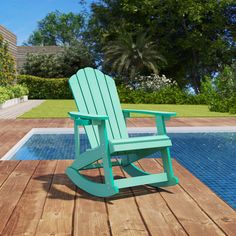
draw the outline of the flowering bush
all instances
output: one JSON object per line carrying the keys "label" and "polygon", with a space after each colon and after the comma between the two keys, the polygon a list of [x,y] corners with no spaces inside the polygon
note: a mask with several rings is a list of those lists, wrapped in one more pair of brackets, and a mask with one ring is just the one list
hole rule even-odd
{"label": "flowering bush", "polygon": [[10,54],[9,55],[7,43],[4,42],[3,39],[2,35],[0,33],[0,86],[7,86],[5,85],[11,84],[15,77],[15,65],[14,60]]}
{"label": "flowering bush", "polygon": [[168,78],[164,75],[161,76],[156,74],[152,74],[148,76],[138,76],[136,77],[127,84],[127,87],[131,89],[132,90],[141,90],[149,92],[157,91],[167,87],[175,86],[178,84],[175,82]]}

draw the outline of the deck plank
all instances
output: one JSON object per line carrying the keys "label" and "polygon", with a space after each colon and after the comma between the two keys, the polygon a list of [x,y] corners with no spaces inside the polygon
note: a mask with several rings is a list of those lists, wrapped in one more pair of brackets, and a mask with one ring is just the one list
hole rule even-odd
{"label": "deck plank", "polygon": [[[219,227],[207,216],[190,196],[178,185],[173,186],[162,188],[166,191],[160,191],[161,195],[166,202],[173,213],[189,235],[197,235],[195,236],[204,235],[225,235]],[[153,159],[149,159],[149,161],[141,161],[141,165],[146,171],[155,170],[159,164]]]}
{"label": "deck plank", "polygon": [[57,161],[40,161],[40,162],[34,174],[30,180],[21,198],[9,220],[5,228],[4,227],[3,235],[34,235],[39,221],[42,214],[44,204],[48,191],[50,187],[53,175],[56,165]]}
{"label": "deck plank", "polygon": [[[74,214],[74,230],[73,235],[87,236],[100,235],[110,235],[110,230],[108,222],[108,217],[105,203],[104,198],[95,197],[79,189],[77,191]],[[94,181],[100,182],[101,178],[99,170],[94,169],[92,170],[87,170],[82,172],[86,177],[90,178]]]}
{"label": "deck plank", "polygon": [[[111,230],[113,236],[123,236],[130,235],[134,236],[145,235],[150,235],[142,219],[140,214],[132,192],[130,188],[126,188],[121,190],[119,194],[112,197],[106,199]],[[122,171],[121,171],[120,167],[113,167],[114,175],[119,178],[124,176]]]}
{"label": "deck plank", "polygon": [[65,175],[65,171],[66,167],[70,165],[71,161],[60,160],[57,163],[56,169],[53,177],[51,186],[48,193],[46,201],[44,206],[43,213],[38,225],[35,235],[71,235],[73,231],[73,214],[75,198],[75,187]]}
{"label": "deck plank", "polygon": [[[65,168],[69,165],[70,161],[58,161],[55,176],[51,161],[49,166],[40,161],[24,161],[20,162],[2,161],[0,167],[0,235],[29,235],[36,230],[38,235],[87,235],[94,235],[99,233],[105,235],[162,235],[166,229],[167,235],[178,235],[178,228],[182,234],[182,228],[190,235],[236,235],[236,212],[225,203],[206,186],[180,165],[174,161],[174,170],[180,178],[180,186],[163,188],[166,192],[162,191],[154,193],[152,188],[148,188],[144,186],[123,190],[121,194],[107,199],[104,205],[104,200],[92,197],[80,190],[75,191],[75,187],[67,178],[64,173]],[[0,158],[32,128],[49,127],[72,127],[73,123],[68,119],[35,119],[21,120],[0,120]],[[176,118],[168,122],[169,126],[198,126],[236,125],[236,118],[196,118],[192,119],[184,118]],[[135,118],[128,121],[128,126],[154,126],[154,120],[147,118],[139,120]],[[161,167],[157,164],[143,159],[146,170],[154,171]],[[93,177],[97,175],[96,169],[86,173]],[[116,166],[115,174],[121,177],[123,173]],[[37,174],[46,178],[37,178]]]}
{"label": "deck plank", "polygon": [[181,181],[180,184],[187,193],[191,196],[214,222],[228,235],[232,235],[232,236],[236,235],[236,214],[234,210],[227,204],[222,200],[204,184],[176,161],[173,161],[173,166],[176,171],[176,173],[179,177]]}
{"label": "deck plank", "polygon": [[1,186],[12,172],[16,167],[19,163],[19,161],[10,161],[6,163],[7,162],[1,161],[0,162],[0,188]]}
{"label": "deck plank", "polygon": [[21,197],[24,190],[27,185],[29,180],[34,172],[39,162],[40,161],[29,161],[25,162],[21,161],[1,187],[0,190],[0,236],[2,232],[14,209],[18,203],[18,202]]}
{"label": "deck plank", "polygon": [[[172,213],[158,191],[154,188],[146,186],[141,186],[132,188],[138,207],[147,226],[152,236],[153,235],[163,236],[168,235],[174,235],[178,236],[187,235],[184,229]],[[142,169],[141,165],[138,163],[136,165]],[[160,172],[160,169],[155,173]],[[125,177],[128,177],[127,173]]]}

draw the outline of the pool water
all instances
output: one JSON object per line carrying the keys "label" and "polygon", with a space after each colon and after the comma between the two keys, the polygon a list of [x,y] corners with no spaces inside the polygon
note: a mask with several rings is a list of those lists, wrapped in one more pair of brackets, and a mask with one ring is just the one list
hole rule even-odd
{"label": "pool water", "polygon": [[[169,136],[171,137],[173,145],[171,149],[171,154],[181,164],[208,186],[219,196],[236,210],[236,132],[228,132],[226,133],[170,133]],[[17,152],[12,158],[15,160],[38,160],[69,159],[74,159],[74,141],[73,134],[33,134],[30,138]],[[81,152],[84,152],[89,146],[87,138],[85,134],[81,134]],[[134,134],[130,134],[130,136],[139,136],[154,135],[149,133]],[[159,152],[148,157],[160,157]]]}

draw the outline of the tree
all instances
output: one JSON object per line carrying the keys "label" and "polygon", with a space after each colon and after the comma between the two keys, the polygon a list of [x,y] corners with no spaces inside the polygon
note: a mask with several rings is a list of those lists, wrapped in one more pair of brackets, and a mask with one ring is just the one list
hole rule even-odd
{"label": "tree", "polygon": [[48,14],[45,18],[38,22],[38,27],[28,39],[28,45],[43,45],[41,46],[54,45],[59,46],[66,45],[70,45],[74,41],[80,39],[83,27],[84,27],[84,18],[81,14],[67,13],[69,14],[58,12],[60,11],[56,11]]}
{"label": "tree", "polygon": [[166,62],[164,58],[160,55],[158,51],[157,44],[151,40],[147,33],[143,33],[133,34],[125,32],[122,32],[117,38],[116,40],[108,42],[108,44],[103,48],[104,54],[104,66],[111,67],[112,71],[116,72],[121,75],[128,76],[129,78],[133,78],[138,75],[143,75],[153,73],[158,74],[158,72],[160,65]]}
{"label": "tree", "polygon": [[5,43],[1,34],[0,35],[0,86],[4,86],[8,85],[12,83],[15,77],[15,65],[13,57],[10,54],[8,50],[8,46],[6,42]]}
{"label": "tree", "polygon": [[64,51],[58,54],[41,55],[29,54],[21,72],[23,74],[33,75],[45,78],[56,78],[69,77],[75,73],[80,69],[89,66],[96,66],[92,55],[88,48],[80,41],[74,42],[69,46],[64,46]]}
{"label": "tree", "polygon": [[148,29],[153,41],[157,43],[159,51],[167,60],[167,66],[160,72],[178,81],[178,84],[182,87],[189,85],[193,87],[197,94],[200,88],[201,82],[205,75],[210,75],[215,72],[221,71],[225,65],[231,64],[236,54],[236,47],[235,38],[236,34],[235,21],[235,6],[233,0],[221,0],[223,1],[211,0],[207,1],[203,0],[196,1],[192,0],[172,1],[174,0],[145,0],[141,1],[137,0],[132,1],[122,0],[104,0],[97,3],[93,3],[92,8],[92,14],[88,26],[88,31],[86,35],[95,47],[97,54],[97,58],[102,61],[102,54],[99,53],[108,42],[116,39],[119,28],[117,26],[121,25],[127,32],[140,31],[145,31]]}
{"label": "tree", "polygon": [[78,71],[79,69],[90,66],[91,67],[95,67],[95,63],[94,58],[92,53],[85,43],[81,41],[75,41],[70,45],[71,46],[65,47],[64,51],[59,58],[59,65],[61,73],[64,77],[68,77],[72,75]]}
{"label": "tree", "polygon": [[61,68],[59,62],[59,55],[51,54],[42,54],[44,55],[36,54],[28,54],[26,60],[26,61],[20,74],[24,74],[36,76],[46,78],[62,78],[63,76],[61,73]]}

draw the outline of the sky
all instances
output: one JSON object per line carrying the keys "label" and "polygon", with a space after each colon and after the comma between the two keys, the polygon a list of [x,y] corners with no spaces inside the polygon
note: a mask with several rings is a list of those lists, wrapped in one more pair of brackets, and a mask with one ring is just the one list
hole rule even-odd
{"label": "sky", "polygon": [[65,13],[71,12],[75,13],[79,13],[83,11],[88,9],[92,1],[93,0],[85,0],[86,4],[84,5],[80,3],[80,0],[0,0],[0,25],[5,27],[17,36],[17,44],[22,46],[22,43],[28,39],[31,34],[37,27],[37,22],[44,18],[48,13],[53,11],[58,10]]}

